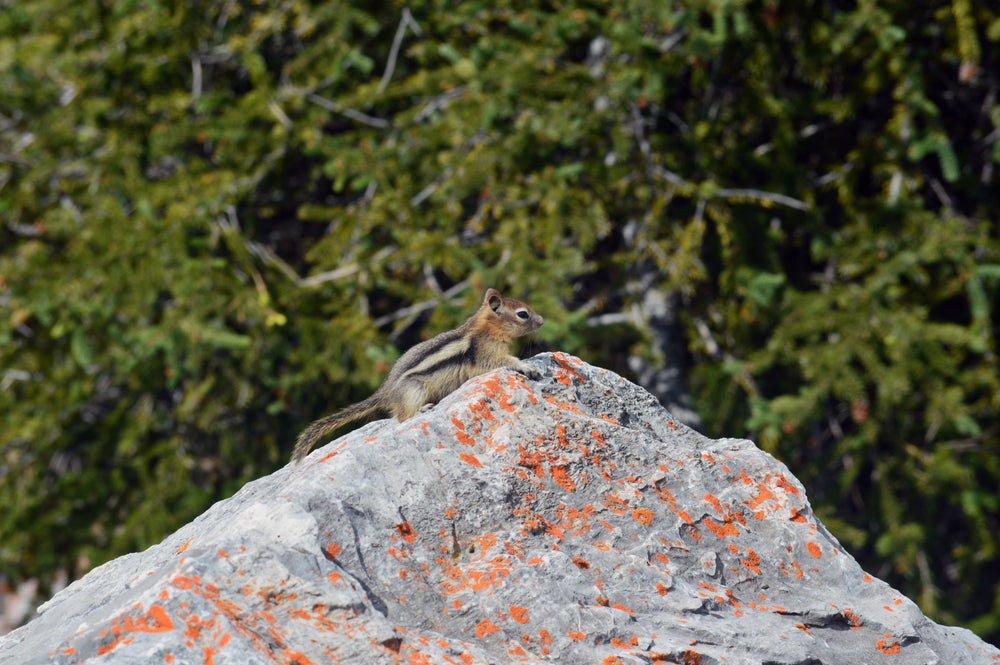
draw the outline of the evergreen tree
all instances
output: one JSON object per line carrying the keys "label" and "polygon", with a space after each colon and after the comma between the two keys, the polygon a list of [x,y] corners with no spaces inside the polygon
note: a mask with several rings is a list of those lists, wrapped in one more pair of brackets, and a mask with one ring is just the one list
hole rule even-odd
{"label": "evergreen tree", "polygon": [[752,437],[801,477],[821,518],[867,568],[914,597],[928,614],[1000,642],[998,363],[996,346],[1000,243],[996,166],[1000,161],[1000,10],[968,0],[845,4],[807,1],[792,9],[770,1],[582,3],[329,3],[316,0],[5,2],[0,15],[0,496],[0,576],[10,581],[81,572],[115,555],[148,546],[245,482],[284,464],[297,431],[313,418],[371,393],[402,348],[463,321],[487,285],[526,299],[547,318],[534,347],[560,348],[644,381],[676,410],[692,404],[708,434]]}

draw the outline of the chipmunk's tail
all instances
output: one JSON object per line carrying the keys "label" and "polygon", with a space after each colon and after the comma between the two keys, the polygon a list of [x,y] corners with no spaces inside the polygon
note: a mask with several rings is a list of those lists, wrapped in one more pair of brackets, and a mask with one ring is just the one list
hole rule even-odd
{"label": "chipmunk's tail", "polygon": [[292,454],[292,460],[297,463],[308,454],[313,447],[325,436],[347,423],[362,418],[383,407],[383,400],[377,392],[368,398],[337,412],[317,420],[312,423],[299,435]]}

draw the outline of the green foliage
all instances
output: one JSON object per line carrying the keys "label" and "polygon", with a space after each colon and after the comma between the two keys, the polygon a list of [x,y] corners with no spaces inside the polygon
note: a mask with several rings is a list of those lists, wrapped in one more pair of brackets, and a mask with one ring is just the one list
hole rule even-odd
{"label": "green foliage", "polygon": [[1000,15],[985,2],[806,4],[791,10],[772,2],[606,3],[365,3],[108,0],[71,3],[35,0],[6,6],[0,16],[0,496],[0,576],[13,580],[83,569],[117,554],[148,546],[242,484],[283,464],[297,431],[309,420],[370,393],[402,348],[465,319],[486,285],[526,298],[548,319],[535,340],[625,372],[627,356],[655,357],[636,307],[638,272],[651,268],[658,287],[680,298],[698,409],[713,434],[752,435],[804,480],[819,514],[867,568],[912,595],[936,619],[969,625],[991,640],[1000,639],[998,404],[997,330],[1000,253],[998,222]]}

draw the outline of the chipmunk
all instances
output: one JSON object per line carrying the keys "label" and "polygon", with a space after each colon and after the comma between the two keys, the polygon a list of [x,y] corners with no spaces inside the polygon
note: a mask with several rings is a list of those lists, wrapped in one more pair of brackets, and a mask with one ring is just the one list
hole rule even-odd
{"label": "chipmunk", "polygon": [[502,367],[510,368],[533,379],[541,378],[539,370],[510,354],[509,347],[513,338],[535,332],[545,320],[524,302],[502,296],[497,290],[490,288],[486,292],[482,303],[475,313],[458,328],[442,333],[413,347],[403,354],[393,366],[383,384],[367,399],[313,422],[298,437],[292,456],[294,462],[301,460],[321,438],[345,424],[377,411],[391,412],[400,422],[410,418],[427,405],[435,403],[474,376]]}

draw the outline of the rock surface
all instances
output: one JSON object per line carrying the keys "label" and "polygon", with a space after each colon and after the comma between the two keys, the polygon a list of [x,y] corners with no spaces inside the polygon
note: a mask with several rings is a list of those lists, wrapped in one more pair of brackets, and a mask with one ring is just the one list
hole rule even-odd
{"label": "rock surface", "polygon": [[58,593],[28,625],[0,639],[0,663],[203,663],[209,665],[271,663],[434,663],[458,665],[519,662],[740,664],[999,663],[1000,652],[966,630],[934,624],[906,597],[865,572],[813,516],[803,488],[785,466],[744,439],[709,440],[671,418],[647,392],[619,377],[560,353],[532,359],[546,373],[539,382],[502,369],[471,380],[432,409],[406,422],[376,421],[312,453],[303,463],[258,479],[152,548],[111,561]]}

